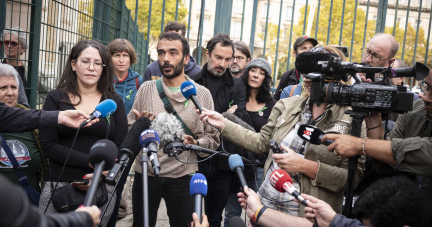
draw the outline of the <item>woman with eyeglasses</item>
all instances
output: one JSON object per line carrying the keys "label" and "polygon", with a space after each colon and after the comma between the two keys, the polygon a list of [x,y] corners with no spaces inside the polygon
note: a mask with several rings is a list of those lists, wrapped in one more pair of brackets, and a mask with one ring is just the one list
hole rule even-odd
{"label": "woman with eyeglasses", "polygon": [[27,70],[27,64],[19,59],[24,54],[27,49],[28,45],[26,34],[20,27],[15,27],[13,28],[4,30],[2,36],[0,37],[1,43],[4,47],[5,58],[1,63],[12,65],[17,71],[20,77],[19,79],[20,81],[19,90],[18,103],[29,107],[28,101],[25,92],[24,88],[26,85],[26,79],[25,74]]}
{"label": "woman with eyeglasses", "polygon": [[[305,124],[312,125],[327,133],[350,134],[352,118],[344,112],[352,108],[325,103],[312,103],[309,98],[310,92],[310,85],[307,89],[308,95],[304,97],[298,96],[279,100],[272,109],[267,124],[262,127],[260,132],[256,133],[246,130],[213,111],[205,110],[200,116],[203,122],[207,120],[221,130],[221,136],[250,151],[258,153],[269,154],[264,166],[264,179],[259,191],[260,198],[264,206],[292,215],[304,217],[304,206],[297,203],[289,193],[282,193],[271,187],[270,174],[277,169],[283,169],[291,175],[294,187],[301,193],[313,195],[329,204],[338,213],[342,212],[344,190],[347,182],[348,169],[348,158],[343,158],[338,155],[338,151],[328,152],[325,145],[315,145],[302,140],[298,135],[300,125]],[[364,165],[364,157],[359,159],[355,179],[355,186],[362,180]],[[269,145],[271,138],[281,145],[284,154],[274,154]],[[366,129],[362,127],[361,134],[364,139],[366,135]],[[376,135],[370,130],[367,135],[375,139]]]}
{"label": "woman with eyeglasses", "polygon": [[[47,213],[54,213],[59,211],[49,202],[51,195],[51,188],[55,187],[56,182],[59,182],[59,188],[84,179],[92,180],[94,169],[89,164],[89,153],[92,146],[100,139],[108,139],[112,141],[119,147],[128,132],[125,108],[121,97],[115,92],[112,80],[114,78],[110,54],[105,46],[95,40],[85,40],[77,43],[72,49],[56,90],[51,91],[48,95],[43,106],[43,110],[62,110],[77,109],[89,114],[93,112],[99,103],[107,99],[113,99],[117,105],[116,111],[92,126],[80,129],[76,137],[77,130],[63,126],[40,130],[40,141],[46,158],[50,158],[50,165],[45,176],[46,185],[43,189],[39,205],[44,211],[49,204]],[[114,196],[101,222],[104,227],[113,212],[116,198]],[[90,184],[71,184],[79,190],[87,191],[89,187]],[[99,187],[105,186],[109,196],[115,187],[109,186],[102,182]],[[100,207],[102,211],[107,204]],[[105,177],[108,171],[104,171]]]}

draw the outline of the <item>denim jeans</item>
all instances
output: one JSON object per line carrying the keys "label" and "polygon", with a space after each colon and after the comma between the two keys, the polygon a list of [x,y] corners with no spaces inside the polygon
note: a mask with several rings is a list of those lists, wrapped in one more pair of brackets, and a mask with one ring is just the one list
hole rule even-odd
{"label": "denim jeans", "polygon": [[[189,227],[192,220],[192,215],[194,211],[194,198],[190,194],[189,186],[192,175],[186,175],[179,178],[154,177],[148,176],[148,182],[149,226],[154,227],[156,224],[158,211],[161,199],[164,198],[166,205],[169,218],[170,226],[175,227]],[[132,191],[133,217],[134,221],[132,226],[136,227],[143,227],[143,185],[142,174],[136,172],[135,175]]]}
{"label": "denim jeans", "polygon": [[[236,216],[240,216],[242,213],[242,209],[239,202],[238,203],[238,198],[237,193],[230,193],[228,197],[228,202],[226,205],[225,212],[224,227],[229,227],[229,220],[234,217]],[[247,184],[253,191],[257,192],[260,187],[261,187],[263,176],[263,168],[259,167],[257,167],[256,176],[256,181],[254,180],[247,180]]]}
{"label": "denim jeans", "polygon": [[203,174],[206,178],[208,183],[208,191],[207,195],[204,200],[205,202],[205,214],[207,215],[210,227],[220,227],[222,220],[222,214],[228,200],[229,191],[231,182],[231,178],[234,172],[230,171],[223,171],[217,170],[217,163],[214,159],[210,159],[206,161],[199,163],[199,172]]}

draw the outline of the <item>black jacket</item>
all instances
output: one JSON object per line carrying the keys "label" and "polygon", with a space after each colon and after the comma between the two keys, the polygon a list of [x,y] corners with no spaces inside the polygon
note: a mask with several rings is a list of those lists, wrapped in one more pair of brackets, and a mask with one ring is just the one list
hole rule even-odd
{"label": "black jacket", "polygon": [[31,204],[25,191],[19,186],[13,184],[3,176],[0,175],[0,211],[1,215],[0,222],[0,226],[17,227],[26,227],[30,226],[35,227],[93,227],[93,218],[86,212],[73,212],[61,214],[54,214],[44,215],[42,211],[37,207]]}
{"label": "black jacket", "polygon": [[289,70],[284,73],[283,74],[280,81],[278,86],[273,97],[274,99],[279,100],[280,100],[280,96],[283,89],[288,86],[290,85],[294,85],[299,83],[299,80],[297,79],[296,68]]}
{"label": "black jacket", "polygon": [[16,108],[12,108],[0,102],[0,133],[13,133],[30,131],[37,128],[58,127],[58,115],[59,111],[28,110],[20,109]]}
{"label": "black jacket", "polygon": [[[226,112],[230,108],[230,104],[233,105],[238,105],[235,115],[244,121],[246,121],[246,117],[247,113],[246,108],[246,87],[242,80],[233,77],[228,69],[222,76],[223,80],[222,84],[218,93],[219,105],[221,112]],[[194,75],[190,75],[189,78],[193,79],[197,83],[206,87],[206,74],[211,73],[207,69],[207,62],[203,67],[200,73]],[[241,154],[243,149],[228,141],[223,140],[224,150],[230,153],[243,155]],[[218,157],[218,170],[230,170],[227,158],[222,157]],[[217,150],[222,150],[221,147]]]}

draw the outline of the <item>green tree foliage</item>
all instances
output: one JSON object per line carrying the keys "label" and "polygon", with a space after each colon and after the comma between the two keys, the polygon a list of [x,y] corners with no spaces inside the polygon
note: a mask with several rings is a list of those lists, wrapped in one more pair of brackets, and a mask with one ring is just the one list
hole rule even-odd
{"label": "green tree foliage", "polygon": [[[163,0],[153,0],[152,3],[151,19],[150,34],[150,47],[161,33],[161,27],[163,7]],[[145,39],[147,36],[148,26],[149,4],[149,0],[139,0],[138,15],[138,27],[139,31],[143,33]],[[175,21],[176,5],[176,0],[166,0],[165,5],[164,26],[169,21]],[[178,16],[178,21],[186,24],[185,18],[186,18],[188,14],[188,10],[179,3]],[[131,14],[132,18],[135,18],[135,14],[136,0],[126,0],[126,4],[127,8],[131,10]]]}
{"label": "green tree foliage", "polygon": [[93,21],[92,17],[94,9],[93,11],[94,4],[93,0],[87,1],[80,0],[79,3],[78,7],[78,11],[83,13],[78,13],[78,26],[77,33],[83,36],[79,36],[79,40],[84,40],[89,38],[86,37],[92,37]]}

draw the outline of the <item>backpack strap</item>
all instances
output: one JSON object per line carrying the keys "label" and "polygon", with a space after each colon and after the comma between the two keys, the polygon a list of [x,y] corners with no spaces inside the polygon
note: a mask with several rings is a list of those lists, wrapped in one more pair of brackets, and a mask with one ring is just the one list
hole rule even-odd
{"label": "backpack strap", "polygon": [[139,78],[137,77],[135,77],[136,88],[138,92],[140,86],[139,82]]}
{"label": "backpack strap", "polygon": [[163,101],[165,110],[169,113],[174,115],[182,124],[182,127],[185,133],[186,134],[191,136],[195,138],[196,139],[193,133],[192,132],[177,113],[173,107],[173,106],[171,103],[163,90],[161,79],[157,79],[159,80],[156,80],[156,85],[159,95],[159,96],[162,100]]}
{"label": "backpack strap", "polygon": [[292,97],[294,93],[294,92],[298,85],[293,85],[293,87],[292,87],[290,92],[289,97]]}

